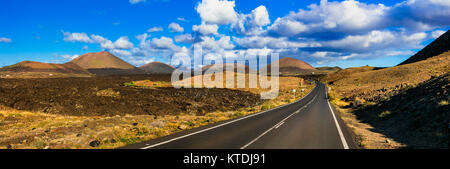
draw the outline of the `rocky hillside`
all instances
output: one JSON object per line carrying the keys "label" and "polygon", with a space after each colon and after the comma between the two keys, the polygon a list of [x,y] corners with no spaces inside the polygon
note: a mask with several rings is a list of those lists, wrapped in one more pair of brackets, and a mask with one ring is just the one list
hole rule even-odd
{"label": "rocky hillside", "polygon": [[152,62],[150,63],[149,63],[139,67],[139,68],[143,70],[147,73],[152,74],[170,74],[176,69],[172,66],[161,62]]}

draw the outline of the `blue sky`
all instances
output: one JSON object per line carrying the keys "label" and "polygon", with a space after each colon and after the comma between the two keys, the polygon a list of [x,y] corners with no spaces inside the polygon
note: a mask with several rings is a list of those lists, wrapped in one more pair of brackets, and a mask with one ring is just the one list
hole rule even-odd
{"label": "blue sky", "polygon": [[403,61],[444,32],[448,30],[450,25],[450,2],[445,0],[424,0],[420,1],[406,0],[325,1],[265,0],[238,0],[234,1],[220,0],[88,0],[66,0],[62,1],[46,0],[1,0],[0,6],[0,67],[27,60],[62,63],[85,53],[106,50],[137,66],[153,61],[171,62],[175,58],[192,57],[194,44],[202,46],[203,51],[238,59],[244,53],[259,52],[263,53],[272,52],[280,53],[280,57],[293,57],[306,61],[314,66],[332,66],[349,67],[369,65],[374,66],[393,66]]}

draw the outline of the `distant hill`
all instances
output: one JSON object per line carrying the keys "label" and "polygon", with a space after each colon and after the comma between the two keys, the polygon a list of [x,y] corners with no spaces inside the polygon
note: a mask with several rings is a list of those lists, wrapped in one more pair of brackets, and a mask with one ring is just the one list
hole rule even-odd
{"label": "distant hill", "polygon": [[[282,74],[288,74],[307,73],[312,72],[316,69],[307,63],[298,59],[296,59],[288,57],[285,57],[277,61],[279,65],[279,72]],[[272,63],[271,65],[270,63],[267,67],[268,72],[270,72]]]}
{"label": "distant hill", "polygon": [[2,68],[0,71],[21,72],[46,72],[65,73],[86,74],[90,73],[81,67],[73,63],[58,64],[29,61],[24,61],[13,65]]}
{"label": "distant hill", "polygon": [[161,62],[152,62],[150,63],[149,63],[139,67],[139,68],[143,70],[147,73],[152,74],[170,74],[176,69],[172,66]]}
{"label": "distant hill", "polygon": [[31,61],[24,61],[13,65],[0,68],[0,77],[13,78],[38,78],[61,77],[87,77],[91,75],[88,71],[75,64],[71,63],[60,64],[46,63]]}
{"label": "distant hill", "polygon": [[74,63],[87,70],[91,73],[98,75],[121,75],[138,74],[142,74],[145,72],[137,68],[114,55],[106,51],[94,53],[89,53],[79,56],[68,63]]}
{"label": "distant hill", "polygon": [[238,63],[226,63],[222,64],[213,64],[205,66],[202,67],[202,72],[205,73],[207,72],[205,71],[213,71],[220,72],[220,70],[226,71],[226,67],[229,66],[233,66],[234,68],[234,70],[232,71],[237,72],[239,67],[239,69],[241,69],[245,70],[245,73],[249,73],[250,70],[252,70],[249,66],[240,64]]}
{"label": "distant hill", "polygon": [[413,56],[398,65],[402,65],[412,63],[419,61],[424,60],[431,57],[439,55],[450,50],[450,31],[448,31],[442,35]]}

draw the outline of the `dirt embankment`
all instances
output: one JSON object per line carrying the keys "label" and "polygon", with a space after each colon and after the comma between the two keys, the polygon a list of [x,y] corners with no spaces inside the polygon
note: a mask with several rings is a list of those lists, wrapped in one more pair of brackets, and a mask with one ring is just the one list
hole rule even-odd
{"label": "dirt embankment", "polygon": [[333,90],[330,94],[332,102],[338,107],[339,111],[343,112],[343,118],[356,133],[361,137],[361,144],[366,148],[448,148],[448,135],[447,131],[450,120],[448,112],[449,92],[449,65],[450,51],[440,55],[421,61],[389,68],[379,69],[374,69],[367,67],[351,70],[346,69],[326,76],[322,81],[327,82]]}
{"label": "dirt embankment", "polygon": [[136,115],[150,114],[151,115],[158,115],[186,113],[203,114],[208,112],[236,110],[240,108],[254,106],[263,102],[258,95],[242,91],[223,89],[180,89],[168,88],[146,89],[132,88],[123,86],[124,82],[134,81],[148,79],[155,81],[169,81],[171,76],[163,76],[154,75],[150,76],[131,76],[80,78],[31,79],[1,79],[0,84],[0,104],[14,109],[48,113],[55,114],[63,114],[80,116],[99,115],[104,115],[108,116],[129,114]]}

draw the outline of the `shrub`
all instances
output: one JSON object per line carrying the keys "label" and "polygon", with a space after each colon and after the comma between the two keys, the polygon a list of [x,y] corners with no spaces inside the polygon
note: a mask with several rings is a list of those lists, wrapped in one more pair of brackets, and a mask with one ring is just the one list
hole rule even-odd
{"label": "shrub", "polygon": [[268,110],[272,108],[272,106],[267,104],[263,105],[262,104],[261,111],[263,111]]}
{"label": "shrub", "polygon": [[382,119],[387,119],[391,117],[392,113],[391,111],[387,110],[385,111],[384,111],[377,116]]}
{"label": "shrub", "polygon": [[133,87],[136,86],[136,82],[134,81],[130,82],[126,82],[122,85],[129,87]]}
{"label": "shrub", "polygon": [[241,111],[237,111],[239,112],[236,112],[232,115],[235,117],[239,117],[244,116],[244,113]]}

